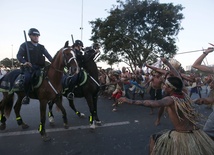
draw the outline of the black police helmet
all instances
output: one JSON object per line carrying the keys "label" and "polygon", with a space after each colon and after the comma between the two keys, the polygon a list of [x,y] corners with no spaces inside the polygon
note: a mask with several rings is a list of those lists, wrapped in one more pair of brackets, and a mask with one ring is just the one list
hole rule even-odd
{"label": "black police helmet", "polygon": [[80,40],[76,40],[75,43],[75,45],[84,47],[83,44],[84,43]]}
{"label": "black police helmet", "polygon": [[95,43],[92,45],[93,49],[99,49],[100,48],[100,44],[99,43]]}
{"label": "black police helmet", "polygon": [[36,35],[40,36],[40,32],[35,28],[31,28],[28,32],[28,35]]}

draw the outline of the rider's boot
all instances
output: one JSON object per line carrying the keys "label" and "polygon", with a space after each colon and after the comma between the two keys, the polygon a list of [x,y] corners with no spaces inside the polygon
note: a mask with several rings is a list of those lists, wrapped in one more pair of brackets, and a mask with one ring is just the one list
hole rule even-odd
{"label": "rider's boot", "polygon": [[27,96],[25,96],[22,100],[22,104],[29,104],[30,100],[31,99]]}
{"label": "rider's boot", "polygon": [[73,92],[69,92],[67,96],[67,99],[72,100],[73,100],[74,96],[74,93]]}

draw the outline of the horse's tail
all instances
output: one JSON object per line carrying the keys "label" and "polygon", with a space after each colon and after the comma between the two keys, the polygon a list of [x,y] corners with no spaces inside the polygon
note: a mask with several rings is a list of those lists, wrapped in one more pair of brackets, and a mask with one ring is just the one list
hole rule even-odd
{"label": "horse's tail", "polygon": [[9,117],[13,106],[14,96],[14,94],[10,94],[8,95],[7,95],[6,99],[4,100],[4,104],[5,108],[4,106],[4,112],[6,117]]}

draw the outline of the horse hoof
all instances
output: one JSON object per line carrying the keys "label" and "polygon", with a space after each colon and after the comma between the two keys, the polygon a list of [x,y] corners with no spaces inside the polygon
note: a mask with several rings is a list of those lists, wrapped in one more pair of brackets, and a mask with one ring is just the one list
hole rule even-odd
{"label": "horse hoof", "polygon": [[85,118],[85,114],[84,113],[80,113],[80,118]]}
{"label": "horse hoof", "polygon": [[26,129],[29,128],[29,125],[28,125],[24,123],[22,125],[22,129]]}
{"label": "horse hoof", "polygon": [[50,123],[54,123],[54,117],[50,116],[52,117],[49,117],[49,121]]}
{"label": "horse hoof", "polygon": [[69,125],[68,124],[64,124],[64,128],[67,129],[69,128]]}
{"label": "horse hoof", "polygon": [[101,126],[102,124],[102,122],[100,121],[96,121],[96,125]]}
{"label": "horse hoof", "polygon": [[5,130],[6,128],[6,124],[5,123],[0,125],[0,130]]}
{"label": "horse hoof", "polygon": [[45,135],[43,136],[42,137],[43,141],[46,142],[50,141],[51,139],[49,136]]}
{"label": "horse hoof", "polygon": [[94,123],[90,125],[90,129],[95,129],[96,127]]}

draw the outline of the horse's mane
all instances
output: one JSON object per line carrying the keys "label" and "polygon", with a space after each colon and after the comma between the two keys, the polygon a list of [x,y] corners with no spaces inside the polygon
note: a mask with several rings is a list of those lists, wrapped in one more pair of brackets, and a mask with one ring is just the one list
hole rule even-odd
{"label": "horse's mane", "polygon": [[83,68],[91,75],[97,80],[98,80],[98,72],[97,65],[94,60],[95,55],[97,54],[95,50],[91,47],[87,47],[83,50],[85,51],[84,58],[83,63],[84,61],[83,66]]}
{"label": "horse's mane", "polygon": [[[56,56],[54,56],[52,61],[54,61],[59,53],[63,48],[62,48],[54,55]],[[68,45],[69,43],[67,40],[64,46],[64,48],[69,47]]]}
{"label": "horse's mane", "polygon": [[61,50],[61,48],[55,55],[52,60],[52,61],[56,61],[55,60],[58,54]]}
{"label": "horse's mane", "polygon": [[91,60],[93,60],[96,54],[97,54],[95,50],[90,46],[91,47],[87,47],[84,49],[85,53],[85,57],[86,61]]}

